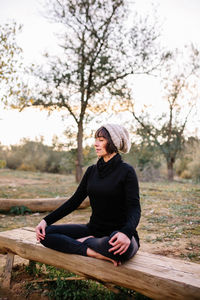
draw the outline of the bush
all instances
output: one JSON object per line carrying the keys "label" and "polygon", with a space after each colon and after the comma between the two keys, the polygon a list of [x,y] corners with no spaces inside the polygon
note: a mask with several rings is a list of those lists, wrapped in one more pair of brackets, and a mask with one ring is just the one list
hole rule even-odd
{"label": "bush", "polygon": [[[72,149],[69,151],[65,151],[61,149],[57,150],[50,146],[44,145],[42,140],[40,141],[31,141],[24,139],[20,145],[11,146],[4,151],[0,148],[0,159],[5,157],[5,161],[8,168],[26,171],[35,171],[66,174],[71,174],[75,169],[76,153],[77,153],[76,149]],[[87,147],[83,149],[84,161],[84,166],[91,164],[94,160],[94,158],[96,162],[96,155],[93,147]]]}
{"label": "bush", "polygon": [[196,139],[197,138],[190,137],[186,143],[184,149],[181,154],[175,165],[176,172],[181,178],[188,179],[192,179],[197,182],[200,182],[200,140]]}
{"label": "bush", "polygon": [[69,152],[63,151],[57,151],[53,149],[54,148],[43,144],[42,141],[31,141],[24,139],[21,145],[17,145],[9,147],[4,153],[5,155],[5,159],[8,168],[26,171],[35,171],[57,173],[72,173],[75,167],[74,150],[68,151]]}
{"label": "bush", "polygon": [[26,171],[31,171],[35,172],[36,171],[36,167],[32,164],[27,164],[29,163],[25,164],[27,163],[22,163],[17,169],[17,170]]}
{"label": "bush", "polygon": [[148,164],[141,170],[143,171],[138,170],[137,174],[138,174],[140,182],[141,181],[146,181],[144,182],[154,181],[158,180],[161,177],[160,170],[159,168],[155,168],[151,163],[149,164]]}
{"label": "bush", "polygon": [[175,167],[176,174],[182,178],[184,178],[184,174],[182,174],[186,171],[188,171],[187,168],[188,164],[190,160],[189,161],[189,157],[186,156],[188,155],[183,155],[185,156],[182,156],[176,160]]}
{"label": "bush", "polygon": [[195,160],[194,160],[188,164],[188,168],[191,175],[192,173],[192,176],[191,176],[196,182],[200,182],[200,153],[198,153]]}
{"label": "bush", "polygon": [[124,160],[132,165],[135,169],[140,180],[143,181],[149,181],[156,180],[161,177],[160,176],[161,159],[155,147],[144,144],[132,144],[132,145],[131,149],[129,153],[125,155],[122,155]]}
{"label": "bush", "polygon": [[12,206],[9,212],[12,214],[19,215],[23,215],[28,213],[32,213],[32,211],[28,208],[25,206]]}
{"label": "bush", "polygon": [[180,178],[185,179],[191,179],[192,177],[192,175],[190,171],[189,170],[185,170],[181,172],[180,177]]}
{"label": "bush", "polygon": [[2,169],[6,167],[6,161],[4,160],[0,160],[0,169]]}

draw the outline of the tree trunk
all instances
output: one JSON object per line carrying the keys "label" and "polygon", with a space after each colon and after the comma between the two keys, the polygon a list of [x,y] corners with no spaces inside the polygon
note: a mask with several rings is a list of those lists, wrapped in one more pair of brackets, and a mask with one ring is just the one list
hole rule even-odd
{"label": "tree trunk", "polygon": [[83,171],[82,169],[83,165],[83,145],[82,147],[83,139],[83,125],[81,121],[78,124],[77,142],[77,152],[76,169],[76,182],[79,183],[82,177]]}
{"label": "tree trunk", "polygon": [[168,179],[169,181],[173,181],[174,179],[174,171],[173,167],[174,163],[173,159],[169,159],[171,160],[167,162],[167,167],[168,175]]}

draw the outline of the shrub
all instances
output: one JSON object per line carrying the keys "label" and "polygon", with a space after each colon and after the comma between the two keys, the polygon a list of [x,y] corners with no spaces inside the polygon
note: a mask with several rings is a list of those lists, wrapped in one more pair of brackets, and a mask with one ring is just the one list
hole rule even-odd
{"label": "shrub", "polygon": [[17,170],[26,171],[34,171],[32,172],[36,171],[36,167],[32,164],[26,163],[22,163],[17,169]]}
{"label": "shrub", "polygon": [[0,160],[0,169],[2,169],[6,167],[6,161],[4,160]]}
{"label": "shrub", "polygon": [[9,212],[12,214],[19,215],[23,215],[27,213],[32,213],[32,211],[28,208],[25,206],[12,206]]}
{"label": "shrub", "polygon": [[185,170],[181,172],[180,177],[183,179],[191,179],[192,177],[192,175],[190,171],[189,170]]}
{"label": "shrub", "polygon": [[181,154],[181,156],[177,161],[175,166],[176,172],[181,178],[188,179],[192,179],[197,182],[199,182],[200,180],[200,140],[196,139],[197,138],[190,137],[187,142],[186,141],[185,147]]}
{"label": "shrub", "polygon": [[192,177],[196,182],[200,182],[200,154],[199,152],[196,156],[196,159],[189,163],[188,166],[189,171],[192,175]]}

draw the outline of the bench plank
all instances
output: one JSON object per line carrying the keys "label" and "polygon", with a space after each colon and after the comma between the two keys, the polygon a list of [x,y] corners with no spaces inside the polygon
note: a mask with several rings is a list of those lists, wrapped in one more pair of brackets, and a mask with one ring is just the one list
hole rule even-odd
{"label": "bench plank", "polygon": [[66,254],[46,248],[42,245],[36,242],[34,228],[21,228],[0,233],[0,252],[5,253],[12,252],[26,259],[32,260],[62,268],[82,276],[98,281],[117,285],[132,289],[154,299],[200,299],[200,265],[198,264],[147,253],[139,251],[133,258],[119,267],[115,267],[109,262],[88,257],[76,255]]}

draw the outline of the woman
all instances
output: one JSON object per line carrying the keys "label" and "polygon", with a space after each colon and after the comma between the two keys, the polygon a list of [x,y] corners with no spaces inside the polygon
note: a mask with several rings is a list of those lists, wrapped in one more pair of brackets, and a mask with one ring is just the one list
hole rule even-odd
{"label": "woman", "polygon": [[[95,135],[95,149],[99,159],[97,164],[88,167],[76,191],[72,197],[62,205],[43,219],[36,228],[36,238],[46,247],[63,252],[88,256],[111,261],[116,266],[129,259],[136,253],[139,247],[139,238],[136,229],[140,219],[141,212],[139,198],[139,190],[137,177],[133,167],[122,161],[119,151],[126,153],[129,151],[131,146],[128,133],[124,127],[114,124],[106,124],[98,129]],[[88,224],[78,224],[50,225],[74,211],[83,201],[89,195],[92,213]]]}

